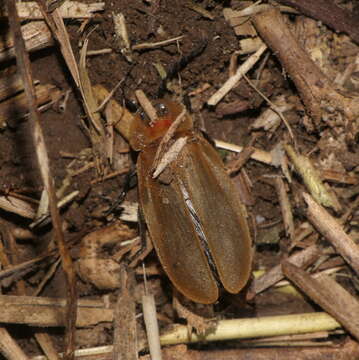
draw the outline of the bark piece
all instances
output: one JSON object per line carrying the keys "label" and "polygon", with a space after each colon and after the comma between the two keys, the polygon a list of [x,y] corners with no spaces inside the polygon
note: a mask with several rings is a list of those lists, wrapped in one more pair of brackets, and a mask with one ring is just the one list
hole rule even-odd
{"label": "bark piece", "polygon": [[359,302],[348,292],[334,280],[323,273],[316,279],[315,279],[303,270],[285,261],[282,265],[282,269],[287,278],[293,282],[308,296],[330,314],[339,322],[358,340],[359,338],[359,319],[357,315],[359,312]]}

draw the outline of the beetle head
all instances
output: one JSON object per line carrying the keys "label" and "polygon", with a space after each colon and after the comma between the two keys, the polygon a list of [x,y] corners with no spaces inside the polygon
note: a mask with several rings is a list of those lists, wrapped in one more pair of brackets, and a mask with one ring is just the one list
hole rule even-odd
{"label": "beetle head", "polygon": [[[157,120],[151,123],[146,122],[141,114],[137,114],[132,122],[129,141],[132,148],[137,151],[142,149],[146,146],[162,138],[166,133],[171,125],[183,111],[184,106],[170,100],[163,99],[154,104],[157,111]],[[192,118],[187,114],[176,132],[191,130],[193,126]]]}

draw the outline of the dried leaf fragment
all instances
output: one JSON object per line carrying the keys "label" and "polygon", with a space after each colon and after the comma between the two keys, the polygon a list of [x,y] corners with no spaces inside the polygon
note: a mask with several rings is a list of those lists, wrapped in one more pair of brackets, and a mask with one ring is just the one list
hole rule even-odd
{"label": "dried leaf fragment", "polygon": [[341,210],[341,205],[336,197],[333,192],[328,191],[321,179],[320,174],[313,165],[311,161],[305,156],[296,153],[292,146],[286,144],[284,147],[297,172],[300,174],[306,186],[312,195],[315,200],[319,203],[327,207],[330,207],[337,211]]}

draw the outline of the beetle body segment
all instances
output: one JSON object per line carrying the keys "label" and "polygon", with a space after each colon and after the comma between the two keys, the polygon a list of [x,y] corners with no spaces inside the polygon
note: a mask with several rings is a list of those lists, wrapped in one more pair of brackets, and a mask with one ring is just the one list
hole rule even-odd
{"label": "beetle body segment", "polygon": [[[168,165],[165,171],[165,180],[152,177],[154,161],[159,142],[159,138],[143,147],[137,162],[139,190],[139,200],[151,238],[163,268],[177,289],[191,300],[206,304],[215,302],[219,297],[218,279],[229,293],[237,293],[243,288],[249,279],[251,267],[251,242],[244,207],[235,188],[227,174],[220,158],[215,149],[199,134],[192,129],[190,120],[185,120],[187,124],[176,132],[173,141],[181,137],[187,137],[187,141],[175,160]],[[170,104],[170,114],[174,120],[180,111],[180,107]]]}

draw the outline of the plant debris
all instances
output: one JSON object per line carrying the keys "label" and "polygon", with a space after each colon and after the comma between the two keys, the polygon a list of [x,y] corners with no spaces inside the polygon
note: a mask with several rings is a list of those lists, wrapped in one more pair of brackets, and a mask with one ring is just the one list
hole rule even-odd
{"label": "plant debris", "polygon": [[[0,352],[4,358],[13,360],[72,359],[161,359],[245,359],[359,359],[359,330],[355,315],[358,310],[359,268],[359,115],[358,6],[355,1],[294,0],[217,2],[213,1],[165,2],[158,0],[104,2],[52,1],[5,2],[0,9],[0,280],[1,287]],[[149,174],[155,181],[172,182],[171,165],[191,139],[185,131],[175,138],[184,116],[189,116],[218,151],[245,205],[253,243],[253,275],[246,289],[235,296],[222,291],[217,303],[209,305],[196,304],[178,295],[160,265],[138,205],[135,176],[136,157],[127,141],[134,129],[133,120],[141,117],[152,132],[167,110],[164,104],[170,99],[181,104],[183,111],[156,145],[158,149]],[[216,209],[207,209],[215,214],[222,209],[220,203]]]}

